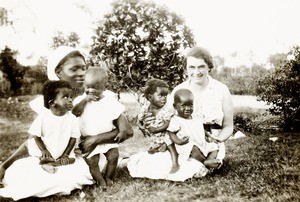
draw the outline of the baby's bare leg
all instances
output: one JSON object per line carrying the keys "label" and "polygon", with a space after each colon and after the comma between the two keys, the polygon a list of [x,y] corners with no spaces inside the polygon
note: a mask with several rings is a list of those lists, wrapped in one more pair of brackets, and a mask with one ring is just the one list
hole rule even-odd
{"label": "baby's bare leg", "polygon": [[11,156],[0,165],[0,182],[1,182],[5,174],[6,169],[10,167],[15,161],[20,159],[23,158],[28,157],[29,155],[27,147],[27,139]]}
{"label": "baby's bare leg", "polygon": [[172,167],[169,173],[171,174],[175,173],[179,170],[180,166],[178,163],[178,154],[175,147],[174,143],[173,143],[169,145],[168,144],[167,148],[170,153],[172,161]]}
{"label": "baby's bare leg", "polygon": [[98,154],[96,155],[95,155],[89,158],[85,158],[85,160],[89,167],[90,172],[94,180],[101,186],[106,186],[106,183],[100,171],[99,165],[98,165],[100,157],[100,155]]}
{"label": "baby's bare leg", "polygon": [[117,167],[118,162],[119,154],[118,148],[112,148],[106,153],[105,154],[106,157],[108,162],[107,163],[106,172],[104,177],[107,185],[110,186],[113,184],[112,178],[115,171]]}
{"label": "baby's bare leg", "polygon": [[218,154],[218,150],[216,150],[211,152],[210,152],[207,157],[208,158],[204,161],[204,165],[210,168],[218,168],[220,166],[221,162],[218,158],[217,160],[216,158]]}
{"label": "baby's bare leg", "polygon": [[194,145],[191,152],[190,157],[195,159],[201,162],[201,163],[205,163],[203,162],[207,159],[206,158],[200,150],[199,148]]}

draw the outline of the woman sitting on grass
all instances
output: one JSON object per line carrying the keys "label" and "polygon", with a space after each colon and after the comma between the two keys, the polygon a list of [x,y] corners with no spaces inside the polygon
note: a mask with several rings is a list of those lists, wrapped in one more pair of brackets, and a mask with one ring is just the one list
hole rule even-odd
{"label": "woman sitting on grass", "polygon": [[[196,117],[201,117],[203,123],[209,126],[220,125],[219,129],[212,131],[211,138],[214,141],[218,143],[219,150],[216,159],[218,160],[212,167],[218,168],[222,165],[225,154],[225,146],[224,142],[232,135],[233,129],[233,107],[231,95],[226,85],[212,78],[209,74],[210,71],[213,67],[213,61],[211,55],[206,49],[196,46],[189,50],[186,56],[186,70],[188,77],[187,81],[180,84],[174,88],[168,99],[167,105],[171,108],[173,107],[174,97],[174,93],[178,90],[183,88],[188,89],[194,94],[194,109],[193,114]],[[203,168],[203,164],[201,163],[202,155],[200,155],[199,148],[193,145],[190,158],[186,161],[181,162],[179,171],[174,174],[176,175],[169,175],[168,171],[164,167],[170,168],[172,164],[170,156],[163,153],[158,153],[154,155],[150,155],[146,153],[139,153],[130,157],[127,166],[132,177],[142,177],[156,179],[178,180],[183,181],[194,176],[196,174]],[[148,120],[144,120],[147,126],[147,122],[150,124],[156,117],[149,117]],[[196,158],[198,161],[194,161]]]}
{"label": "woman sitting on grass", "polygon": [[[84,55],[78,50],[74,48],[66,46],[61,46],[50,52],[48,57],[47,74],[49,80],[62,80],[67,81],[71,84],[74,98],[83,94],[83,82],[86,69],[86,64]],[[76,172],[78,177],[74,176],[73,181],[69,181],[69,185],[64,187],[58,186],[57,188],[50,183],[46,183],[42,186],[39,186],[39,190],[35,192],[26,192],[26,190],[17,195],[12,195],[11,197],[19,199],[34,196],[43,197],[58,193],[68,194],[73,190],[77,188],[82,188],[83,185],[88,185],[94,183],[87,168],[87,174],[79,165],[79,170]],[[97,144],[109,142],[115,142],[115,139],[120,130],[125,133],[124,138],[117,141],[121,142],[129,138],[133,135],[132,129],[125,116],[122,114],[118,119],[122,119],[124,124],[109,132],[95,136],[85,138],[81,143],[83,152],[87,152],[92,151],[97,145]],[[27,149],[28,142],[32,140],[32,135],[7,159],[0,165],[0,188],[2,183],[2,179],[6,177],[6,170],[9,170],[12,165],[19,159],[26,157],[28,154],[28,147]],[[41,114],[48,110],[43,105],[43,96],[39,96],[29,103],[31,107],[37,114]],[[115,94],[110,91],[105,91],[104,94],[111,97]],[[86,165],[82,157],[81,160]],[[31,163],[29,159],[27,163]],[[19,163],[18,165],[22,167]]]}

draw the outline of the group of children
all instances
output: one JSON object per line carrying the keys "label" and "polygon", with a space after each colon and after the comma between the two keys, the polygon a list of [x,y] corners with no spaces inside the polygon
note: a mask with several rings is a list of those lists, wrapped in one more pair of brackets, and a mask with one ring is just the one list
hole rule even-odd
{"label": "group of children", "polygon": [[[79,147],[85,160],[89,167],[91,175],[96,182],[101,186],[112,185],[112,177],[117,167],[119,155],[118,148],[118,140],[123,138],[121,115],[126,108],[116,99],[109,96],[104,96],[108,79],[107,69],[100,67],[90,67],[86,72],[84,79],[85,94],[83,98],[79,98],[73,102],[72,93],[72,87],[67,81],[49,81],[44,84],[42,92],[44,99],[44,106],[48,109],[47,113],[40,114],[33,122],[28,132],[35,137],[28,142],[28,156],[36,156],[40,158],[40,164],[46,172],[54,173],[58,166],[62,166],[74,163],[75,159],[75,148]],[[187,89],[178,90],[174,95],[174,100],[173,109],[169,109],[166,104],[169,91],[169,87],[166,82],[158,79],[150,79],[146,84],[144,91],[145,98],[151,103],[143,108],[138,117],[138,126],[149,139],[151,146],[148,153],[162,152],[167,150],[171,153],[172,163],[171,174],[177,172],[180,167],[178,162],[178,158],[188,159],[189,157],[195,158],[208,167],[215,167],[219,163],[216,158],[218,150],[218,143],[206,141],[205,135],[210,136],[209,132],[205,132],[201,119],[198,117],[192,117],[193,109],[193,95],[191,91]],[[86,151],[85,146],[79,141],[88,137],[95,136],[111,131],[117,127],[120,131],[116,137],[116,141],[112,143],[98,144],[92,151]],[[100,154],[103,154],[107,160],[107,165],[103,176],[100,170],[99,163]],[[198,153],[191,152],[194,147],[198,147]],[[76,103],[73,108],[73,103]]]}
{"label": "group of children", "polygon": [[178,161],[178,157],[186,160],[191,157],[203,163],[206,167],[214,169],[220,166],[221,162],[217,157],[219,148],[217,142],[215,142],[210,130],[204,130],[204,126],[201,117],[193,117],[193,107],[194,97],[192,92],[188,89],[180,89],[175,92],[173,98],[173,110],[168,106],[166,105],[169,92],[169,87],[167,83],[158,79],[150,79],[146,84],[144,91],[145,98],[149,101],[149,105],[143,107],[138,117],[138,125],[145,136],[149,138],[151,146],[148,152],[150,153],[161,152],[167,150],[170,152],[172,163],[170,174],[176,173],[180,168]]}

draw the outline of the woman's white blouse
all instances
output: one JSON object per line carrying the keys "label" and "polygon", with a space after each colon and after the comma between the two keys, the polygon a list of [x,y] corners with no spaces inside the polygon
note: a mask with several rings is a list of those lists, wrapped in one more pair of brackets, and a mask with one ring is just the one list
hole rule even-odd
{"label": "woman's white blouse", "polygon": [[203,123],[209,123],[211,124],[216,123],[222,126],[224,116],[223,109],[223,102],[225,94],[229,93],[228,87],[224,84],[216,80],[209,76],[208,77],[209,82],[207,86],[201,93],[196,91],[192,89],[190,84],[190,80],[188,80],[175,87],[168,99],[169,106],[173,106],[174,94],[177,90],[182,89],[187,89],[191,90],[194,95],[194,109],[193,116],[202,118]]}

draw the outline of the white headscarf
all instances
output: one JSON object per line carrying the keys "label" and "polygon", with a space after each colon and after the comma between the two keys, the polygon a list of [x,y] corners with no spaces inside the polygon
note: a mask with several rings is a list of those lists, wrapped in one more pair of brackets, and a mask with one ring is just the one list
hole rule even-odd
{"label": "white headscarf", "polygon": [[56,49],[51,51],[48,55],[47,71],[47,75],[49,80],[59,80],[58,76],[56,75],[55,70],[60,61],[66,56],[70,53],[76,51],[82,52],[72,47],[66,46],[61,46],[57,48]]}

